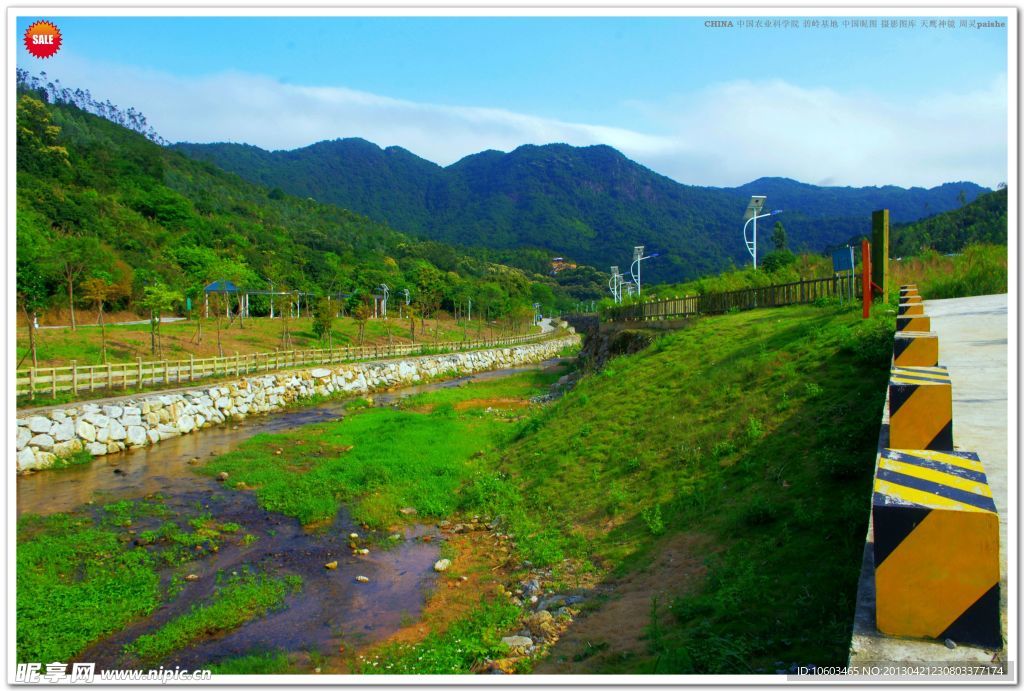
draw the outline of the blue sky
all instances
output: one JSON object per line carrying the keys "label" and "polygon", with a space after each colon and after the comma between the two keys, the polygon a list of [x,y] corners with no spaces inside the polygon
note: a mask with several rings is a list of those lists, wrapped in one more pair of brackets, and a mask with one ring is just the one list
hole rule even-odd
{"label": "blue sky", "polygon": [[[169,140],[243,141],[268,148],[294,148],[325,138],[361,136],[384,146],[396,144],[444,165],[481,149],[560,141],[576,144],[608,143],[664,175],[692,184],[737,184],[762,175],[785,175],[817,183],[931,185],[950,179],[972,179],[991,186],[1006,179],[1006,28],[795,29],[707,28],[704,18],[499,18],[344,18],[48,18],[59,24],[65,44],[56,57],[39,61],[20,48],[18,65],[142,110]],[[34,18],[18,19],[19,38]]]}

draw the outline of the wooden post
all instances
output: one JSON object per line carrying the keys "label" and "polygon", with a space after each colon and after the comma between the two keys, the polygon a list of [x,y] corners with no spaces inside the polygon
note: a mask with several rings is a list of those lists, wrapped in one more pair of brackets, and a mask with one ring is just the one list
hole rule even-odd
{"label": "wooden post", "polygon": [[77,362],[76,358],[71,360],[72,374],[72,395],[75,396],[77,395],[78,387],[78,375]]}
{"label": "wooden post", "polygon": [[107,389],[113,389],[113,370],[112,366],[109,362],[107,365]]}
{"label": "wooden post", "polygon": [[190,354],[189,382],[194,381],[194,373],[195,375],[194,369],[195,365],[194,360],[194,354]]}
{"label": "wooden post", "polygon": [[[94,392],[95,388],[95,366],[90,369],[90,379],[89,390]],[[110,367],[108,363],[108,371]],[[108,388],[110,388],[109,383],[108,384]]]}
{"label": "wooden post", "polygon": [[888,302],[889,294],[889,209],[883,209],[872,213],[871,277],[871,281],[881,290],[881,297],[883,302]]}
{"label": "wooden post", "polygon": [[51,394],[53,398],[56,398],[57,390],[57,381],[56,368],[51,368]]}
{"label": "wooden post", "polygon": [[862,316],[866,319],[870,317],[870,311],[872,299],[871,278],[871,249],[867,239],[862,239],[862,289],[863,293],[862,300],[863,305],[862,312]]}
{"label": "wooden post", "polygon": [[36,368],[29,368],[29,386],[30,400],[34,400],[35,392],[36,372]]}
{"label": "wooden post", "polygon": [[141,357],[137,357],[138,386],[140,389],[143,385],[143,380],[142,359]]}
{"label": "wooden post", "polygon": [[235,351],[235,375],[236,377],[240,376],[240,362],[239,355],[238,351]]}

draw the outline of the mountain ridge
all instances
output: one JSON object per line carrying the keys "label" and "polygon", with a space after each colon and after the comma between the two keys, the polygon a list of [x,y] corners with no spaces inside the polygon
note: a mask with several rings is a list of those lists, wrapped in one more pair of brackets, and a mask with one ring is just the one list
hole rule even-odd
{"label": "mountain ridge", "polygon": [[771,208],[783,208],[782,219],[793,248],[820,251],[865,232],[871,210],[889,207],[893,222],[908,222],[960,207],[988,190],[971,182],[948,182],[930,189],[889,185],[869,187],[822,187],[782,177],[763,177],[733,188],[682,184],[632,160],[613,147],[602,144],[580,147],[562,143],[521,145],[509,152],[485,149],[442,167],[400,147],[383,147],[362,138],[337,138],[290,150],[267,151],[251,145],[177,143],[173,148],[262,184],[352,209],[409,234],[456,244],[501,249],[527,247],[564,255],[594,266],[626,265],[637,243],[661,251],[662,257],[644,268],[655,282],[684,280],[750,260],[740,238],[742,214],[750,194],[767,194]]}

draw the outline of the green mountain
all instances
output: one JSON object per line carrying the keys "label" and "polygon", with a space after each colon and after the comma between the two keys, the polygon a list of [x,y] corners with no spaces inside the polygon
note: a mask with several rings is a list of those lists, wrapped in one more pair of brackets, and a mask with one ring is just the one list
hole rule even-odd
{"label": "green mountain", "polygon": [[1003,188],[980,196],[973,201],[959,208],[932,216],[913,223],[895,225],[891,230],[891,255],[902,256],[916,254],[924,249],[929,248],[944,254],[958,252],[968,245],[979,243],[1006,245],[1008,238],[1007,189]]}
{"label": "green mountain", "polygon": [[[319,294],[367,294],[385,282],[396,292],[409,287],[420,312],[430,314],[439,309],[452,310],[472,297],[475,311],[495,317],[533,311],[529,304],[538,300],[549,310],[592,294],[598,281],[583,274],[570,291],[560,287],[554,279],[498,264],[483,252],[473,256],[437,241],[413,239],[381,222],[334,205],[270,189],[151,141],[146,135],[67,103],[47,103],[50,93],[21,87],[17,111],[17,285],[20,304],[33,310],[90,303],[85,288],[92,277],[113,285],[108,307],[140,307],[153,286],[197,300],[205,283],[222,278],[259,290],[269,285]],[[254,311],[269,307],[254,300]]]}
{"label": "green mountain", "polygon": [[913,221],[930,214],[952,209],[988,190],[972,183],[949,183],[932,189],[887,187],[820,187],[782,178],[763,178],[733,189],[683,185],[647,169],[609,146],[527,145],[508,153],[484,151],[442,168],[396,146],[383,149],[360,138],[320,142],[301,149],[270,152],[245,144],[177,144],[174,148],[265,185],[350,208],[410,234],[462,245],[501,249],[534,248],[598,267],[627,266],[634,245],[641,244],[661,255],[643,267],[652,281],[682,281],[750,260],[741,239],[742,215],[751,194],[767,194],[771,208],[781,208],[791,248],[820,251],[867,231],[872,209],[889,208],[895,221]]}

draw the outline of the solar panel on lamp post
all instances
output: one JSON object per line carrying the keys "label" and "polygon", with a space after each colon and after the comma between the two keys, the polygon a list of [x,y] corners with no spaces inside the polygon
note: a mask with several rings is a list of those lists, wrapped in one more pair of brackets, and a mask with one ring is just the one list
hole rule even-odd
{"label": "solar panel on lamp post", "polygon": [[641,295],[640,264],[643,260],[658,257],[659,253],[653,253],[643,256],[644,246],[635,246],[634,249],[633,261],[630,267],[631,276],[636,286],[636,293],[639,299]]}
{"label": "solar panel on lamp post", "polygon": [[[744,214],[744,220],[743,235],[746,246],[753,259],[753,268],[757,270],[757,220],[763,218],[779,214],[783,210],[776,210],[762,214],[760,213],[766,202],[766,196],[762,195],[753,195]],[[753,230],[751,239],[747,239],[747,227],[753,221]]]}

